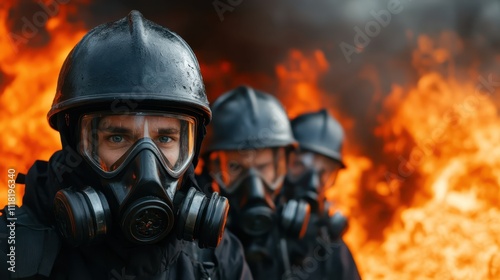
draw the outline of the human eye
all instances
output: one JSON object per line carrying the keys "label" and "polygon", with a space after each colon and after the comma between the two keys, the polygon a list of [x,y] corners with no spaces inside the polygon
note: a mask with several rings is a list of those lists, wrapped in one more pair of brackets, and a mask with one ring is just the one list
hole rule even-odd
{"label": "human eye", "polygon": [[125,134],[119,133],[120,134],[114,133],[105,133],[102,135],[103,143],[102,141],[103,148],[106,147],[110,149],[120,149],[125,148],[130,146],[131,138],[130,136]]}
{"label": "human eye", "polygon": [[109,137],[107,138],[109,142],[114,143],[121,143],[125,141],[125,137],[122,135],[109,135],[111,136],[107,136]]}
{"label": "human eye", "polygon": [[178,141],[179,139],[179,138],[178,134],[172,133],[158,133],[154,138],[156,143],[165,145],[167,144],[171,144]]}
{"label": "human eye", "polygon": [[274,165],[271,163],[262,163],[264,164],[257,165],[257,169],[261,172],[263,172],[271,168]]}
{"label": "human eye", "polygon": [[158,138],[158,142],[161,143],[168,143],[174,141],[174,139],[172,137],[168,136],[161,136],[159,137]]}
{"label": "human eye", "polygon": [[233,161],[228,164],[228,168],[231,174],[237,173],[241,171],[242,170],[242,166],[238,163]]}

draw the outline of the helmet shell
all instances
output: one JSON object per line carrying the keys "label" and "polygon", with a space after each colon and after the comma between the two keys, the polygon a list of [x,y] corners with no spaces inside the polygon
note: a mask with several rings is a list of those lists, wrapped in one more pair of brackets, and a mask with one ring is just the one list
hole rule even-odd
{"label": "helmet shell", "polygon": [[221,150],[243,150],[292,146],[296,144],[286,112],[280,102],[275,98],[269,94],[252,88],[248,86],[240,86],[220,96],[213,104],[212,108],[213,118],[211,127],[209,131],[208,143],[206,147],[206,152]]}
{"label": "helmet shell", "polygon": [[341,152],[344,139],[344,131],[340,123],[335,119],[324,109],[317,112],[302,114],[291,121],[292,131],[299,144],[300,149],[314,152],[325,156],[340,162],[344,168],[345,166],[342,160],[342,156]]}
{"label": "helmet shell", "polygon": [[99,109],[119,113],[140,108],[147,108],[174,111],[178,109],[186,111],[198,117],[200,122],[207,124],[210,120],[211,114],[198,62],[192,50],[182,38],[169,30],[146,19],[137,11],[132,11],[128,16],[117,21],[101,25],[91,30],[73,49],[67,57],[60,72],[55,98],[48,114],[49,123],[55,130],[60,130],[57,119],[69,112],[87,112]]}

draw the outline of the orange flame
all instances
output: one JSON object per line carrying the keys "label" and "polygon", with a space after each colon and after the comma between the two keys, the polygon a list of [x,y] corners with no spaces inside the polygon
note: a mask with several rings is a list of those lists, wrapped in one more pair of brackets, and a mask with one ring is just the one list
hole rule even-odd
{"label": "orange flame", "polygon": [[[358,259],[364,264],[371,279],[402,279],[412,275],[411,279],[498,279],[498,256],[500,227],[494,222],[500,218],[499,202],[500,198],[500,156],[500,149],[496,144],[500,139],[498,129],[500,122],[496,106],[484,93],[477,90],[477,83],[446,78],[437,73],[428,73],[421,77],[416,88],[412,89],[398,105],[398,109],[388,122],[375,131],[383,136],[393,136],[394,140],[386,142],[385,149],[404,154],[404,134],[409,134],[415,144],[410,150],[405,169],[397,175],[400,182],[400,192],[409,187],[406,179],[416,173],[422,178],[418,193],[411,207],[402,210],[398,219],[384,230],[384,242],[366,245],[358,254]],[[402,98],[404,89],[396,86],[385,104],[393,108],[394,99]],[[376,265],[383,258],[384,266]]]}
{"label": "orange flame", "polygon": [[[500,140],[498,110],[489,90],[499,86],[490,76],[466,75],[467,79],[454,79],[455,68],[449,49],[461,50],[461,45],[450,32],[435,42],[426,36],[418,38],[419,48],[415,51],[413,65],[421,77],[413,88],[396,85],[384,100],[384,112],[377,116],[381,125],[372,132],[384,140],[384,152],[392,161],[375,164],[371,159],[358,154],[350,139],[356,120],[341,114],[333,93],[326,92],[318,86],[320,78],[327,73],[330,66],[321,50],[309,53],[291,49],[287,61],[276,66],[278,94],[291,117],[325,107],[344,125],[347,133],[345,158],[348,168],[340,173],[336,186],[328,194],[350,218],[350,226],[345,239],[352,250],[364,279],[500,279],[500,222],[500,187],[500,151],[497,144]],[[34,49],[24,45],[14,45],[7,24],[8,12],[13,3],[2,2],[0,9],[0,54],[0,117],[0,130],[4,133],[0,147],[3,157],[0,168],[6,183],[9,167],[25,173],[36,159],[48,159],[60,146],[59,135],[48,126],[46,115],[54,94],[58,72],[68,52],[84,34],[84,28],[78,25],[65,23],[68,15],[76,12],[72,6],[60,6],[59,15],[50,18],[44,27],[52,38],[45,46]],[[274,78],[261,74],[237,74],[231,61],[201,64],[204,79],[213,86],[207,92],[219,94],[243,83],[262,88],[272,88]],[[0,190],[0,203],[7,204],[7,187],[2,183]],[[17,189],[17,203],[21,204],[23,189]],[[373,76],[369,68],[362,75]],[[378,224],[385,219],[388,226]],[[443,72],[452,73],[443,77]]]}
{"label": "orange flame", "polygon": [[[3,133],[3,143],[0,148],[3,159],[0,165],[0,174],[5,174],[3,182],[7,183],[7,170],[12,168],[19,172],[26,173],[36,159],[48,160],[54,151],[61,148],[59,137],[56,131],[49,127],[46,117],[54,96],[58,74],[61,66],[66,56],[79,39],[84,35],[83,28],[76,25],[68,25],[65,19],[71,11],[67,6],[60,5],[58,16],[50,17],[43,27],[49,32],[51,39],[47,45],[34,49],[28,47],[29,40],[36,38],[37,34],[32,38],[8,29],[7,22],[7,17],[10,6],[4,2],[0,14],[0,42],[0,78],[2,74],[6,79],[0,79],[2,91],[0,98],[0,114],[1,118],[0,129]],[[7,186],[3,183],[0,192],[0,205],[7,204]],[[21,205],[24,192],[23,185],[17,185],[16,190],[16,203]],[[26,16],[27,21],[32,17]]]}
{"label": "orange flame", "polygon": [[[384,231],[383,242],[369,242],[358,248],[357,257],[370,279],[498,279],[500,262],[498,253],[499,245],[498,236],[500,229],[494,221],[499,219],[500,181],[498,175],[500,171],[500,149],[496,144],[500,139],[500,134],[497,129],[500,124],[497,109],[487,90],[500,85],[491,80],[492,76],[459,80],[441,75],[437,68],[447,65],[454,70],[451,54],[433,43],[430,38],[423,36],[419,38],[419,49],[414,52],[415,65],[422,74],[415,88],[408,90],[396,85],[385,101],[386,112],[392,112],[391,116],[381,118],[382,125],[375,130],[376,134],[385,139],[384,152],[403,156],[404,160],[392,178],[396,183],[396,191],[402,193],[411,188],[417,188],[412,204],[398,209],[399,215]],[[441,43],[452,44],[454,39],[444,33]],[[420,178],[416,187],[412,176]],[[386,188],[394,190],[394,185]],[[380,265],[380,260],[384,260],[384,265]]]}
{"label": "orange flame", "polygon": [[319,78],[329,69],[329,65],[322,51],[315,51],[309,57],[305,55],[298,50],[293,50],[289,52],[289,58],[286,63],[276,66],[276,71],[279,83],[279,88],[278,95],[282,97],[282,101],[290,117],[293,118],[306,111],[315,111],[323,108],[322,98],[327,95],[318,88],[318,84]]}
{"label": "orange flame", "polygon": [[[384,162],[377,168],[369,158],[355,155],[352,149],[346,149],[345,155],[348,168],[341,172],[335,188],[328,193],[329,198],[338,202],[341,208],[350,218],[350,227],[344,238],[352,250],[363,278],[372,279],[498,279],[500,271],[499,236],[500,228],[495,221],[500,219],[498,206],[500,201],[500,149],[496,145],[500,140],[500,120],[495,103],[490,98],[492,88],[500,86],[500,82],[491,81],[491,76],[485,77],[479,76],[476,81],[455,79],[455,66],[447,46],[454,45],[460,52],[460,43],[451,33],[444,33],[436,45],[429,37],[421,36],[418,40],[418,48],[414,53],[414,66],[421,76],[415,88],[409,89],[396,85],[384,101],[384,112],[378,117],[381,125],[374,130],[375,135],[384,139],[384,153],[399,159],[395,166],[396,173],[388,172]],[[297,51],[292,51],[288,62],[277,67],[280,84],[280,94],[291,116],[318,109],[328,104],[332,115],[337,116],[335,100],[328,102],[328,95],[316,86],[318,79],[327,69],[329,64],[323,64],[320,51],[309,57]],[[372,232],[380,229],[377,215],[385,214],[389,220],[379,239]],[[347,136],[354,122],[343,116],[339,116],[340,123],[346,124]],[[443,69],[448,71],[450,77],[444,77],[440,74]],[[414,195],[403,204],[403,199],[409,193]],[[359,201],[364,197],[370,197],[375,199]]]}

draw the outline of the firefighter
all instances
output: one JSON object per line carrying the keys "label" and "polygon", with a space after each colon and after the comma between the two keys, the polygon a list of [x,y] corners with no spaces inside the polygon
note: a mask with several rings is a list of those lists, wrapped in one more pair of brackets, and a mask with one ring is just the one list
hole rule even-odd
{"label": "firefighter", "polygon": [[289,200],[285,205],[278,205],[279,196],[286,173],[287,163],[287,155],[296,145],[287,115],[279,101],[269,94],[246,86],[240,86],[220,96],[212,105],[213,119],[204,151],[204,169],[199,179],[200,185],[218,190],[229,199],[230,205],[228,227],[241,241],[245,250],[246,259],[255,279],[280,279],[285,271],[286,258],[281,243],[285,237],[299,238],[305,234],[309,213],[309,205],[304,201]]}
{"label": "firefighter", "polygon": [[291,239],[287,240],[290,268],[283,279],[343,279],[360,279],[355,262],[347,246],[342,240],[342,235],[347,225],[347,219],[326,200],[326,191],[334,186],[339,171],[345,167],[342,157],[341,149],[344,139],[344,132],[342,126],[325,109],[317,112],[302,114],[291,121],[292,131],[299,144],[299,149],[291,152],[287,174],[284,185],[283,197],[285,201],[291,199],[308,201],[311,209],[311,215],[305,236],[302,240]]}
{"label": "firefighter", "polygon": [[[175,33],[146,19],[138,11],[132,11],[127,17],[92,29],[69,53],[60,72],[55,97],[48,115],[49,125],[60,133],[62,150],[53,154],[49,161],[36,161],[25,177],[18,175],[18,181],[26,185],[22,208],[6,207],[0,220],[0,279],[251,279],[251,275],[245,262],[241,245],[235,237],[224,230],[229,205],[226,198],[214,193],[209,197],[202,193],[194,178],[194,171],[206,126],[212,118],[197,59],[185,41]],[[15,236],[14,244],[8,238],[13,232]]]}

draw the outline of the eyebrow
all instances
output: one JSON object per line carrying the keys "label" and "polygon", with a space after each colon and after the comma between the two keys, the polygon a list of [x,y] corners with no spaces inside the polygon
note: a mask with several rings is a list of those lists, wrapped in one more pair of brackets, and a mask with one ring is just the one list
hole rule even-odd
{"label": "eyebrow", "polygon": [[114,126],[106,126],[108,127],[100,128],[99,127],[99,131],[101,131],[113,133],[130,134],[132,133],[131,129],[126,128],[122,127]]}
{"label": "eyebrow", "polygon": [[[99,128],[99,131],[102,131],[110,133],[128,134],[132,134],[132,130],[128,128],[115,126],[108,126],[103,128]],[[157,131],[158,134],[165,134],[170,135],[175,134],[179,134],[180,130],[176,128],[159,128]]]}
{"label": "eyebrow", "polygon": [[157,130],[158,134],[177,134],[181,131],[179,129],[175,128],[160,128]]}
{"label": "eyebrow", "polygon": [[257,168],[263,168],[274,163],[272,162],[274,161],[270,160],[268,161],[267,161],[257,164],[256,165]]}

